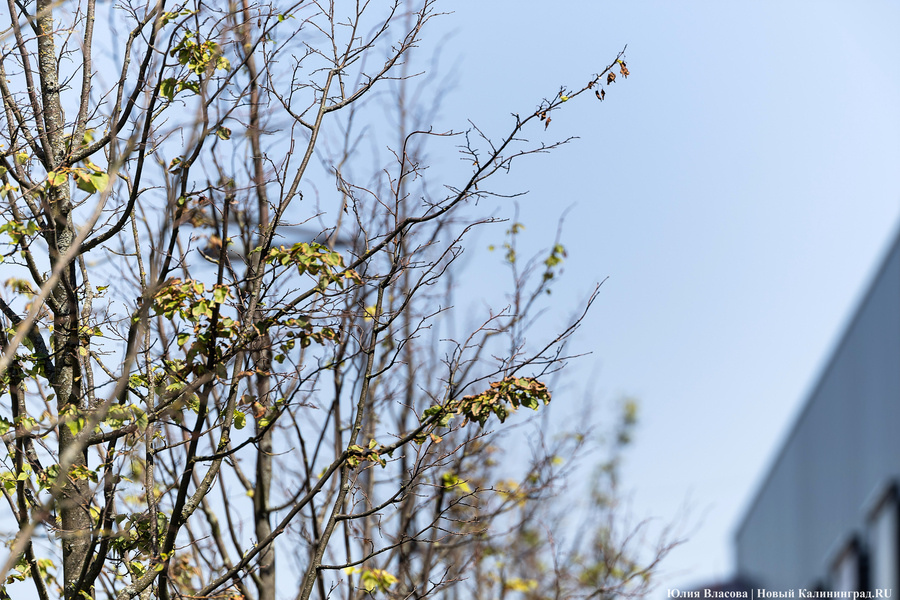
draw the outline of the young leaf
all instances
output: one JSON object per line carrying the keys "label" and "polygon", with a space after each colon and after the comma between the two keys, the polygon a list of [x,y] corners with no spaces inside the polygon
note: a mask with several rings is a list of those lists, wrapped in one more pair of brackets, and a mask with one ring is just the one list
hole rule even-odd
{"label": "young leaf", "polygon": [[63,171],[64,172],[54,171],[49,171],[47,177],[48,181],[51,185],[56,186],[60,186],[66,183],[68,178],[67,174]]}
{"label": "young leaf", "polygon": [[109,182],[109,177],[106,173],[100,172],[95,172],[89,176],[91,183],[95,190],[101,192],[105,190],[108,186]]}

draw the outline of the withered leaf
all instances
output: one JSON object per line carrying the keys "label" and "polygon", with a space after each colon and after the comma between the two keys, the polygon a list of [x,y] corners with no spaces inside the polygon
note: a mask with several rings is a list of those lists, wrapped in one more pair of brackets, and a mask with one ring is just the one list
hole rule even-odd
{"label": "withered leaf", "polygon": [[264,416],[266,412],[266,407],[258,401],[257,402],[253,402],[251,406],[254,417],[258,419]]}
{"label": "withered leaf", "polygon": [[547,117],[545,123],[545,130],[547,129],[551,121],[551,118],[549,117]]}
{"label": "withered leaf", "polygon": [[610,72],[607,77],[607,84],[615,83],[616,77],[615,73],[611,72]]}

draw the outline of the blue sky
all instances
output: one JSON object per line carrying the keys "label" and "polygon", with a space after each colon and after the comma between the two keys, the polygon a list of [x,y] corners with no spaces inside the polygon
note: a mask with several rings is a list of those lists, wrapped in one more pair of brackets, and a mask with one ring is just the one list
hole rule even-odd
{"label": "blue sky", "polygon": [[[731,571],[731,533],[896,231],[900,215],[900,4],[881,2],[455,2],[453,12],[436,22],[431,40],[440,40],[446,64],[457,58],[457,87],[446,97],[443,126],[464,127],[466,117],[496,134],[506,131],[510,112],[527,112],[562,86],[581,85],[626,45],[631,78],[613,85],[603,105],[588,97],[555,115],[547,133],[536,127],[531,139],[549,141],[577,134],[581,139],[551,155],[514,165],[509,190],[530,192],[519,202],[527,237],[536,247],[552,238],[559,213],[571,206],[564,237],[570,255],[565,283],[555,293],[563,301],[583,297],[594,282],[609,277],[577,345],[593,354],[574,366],[571,380],[584,381],[599,373],[593,388],[599,401],[612,402],[625,393],[640,398],[643,422],[626,461],[625,478],[636,517],[658,517],[659,524],[684,517],[686,506],[689,540],[666,561],[660,587],[685,587],[726,576]],[[448,40],[434,34],[455,31]]]}

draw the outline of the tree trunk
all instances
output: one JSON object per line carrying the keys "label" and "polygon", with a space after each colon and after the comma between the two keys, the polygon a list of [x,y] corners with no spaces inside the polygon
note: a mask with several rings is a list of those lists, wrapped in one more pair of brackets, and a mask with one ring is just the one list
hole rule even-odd
{"label": "tree trunk", "polygon": [[[52,230],[46,233],[52,269],[62,268],[61,275],[50,296],[50,307],[54,313],[51,343],[55,361],[54,375],[51,384],[56,395],[59,413],[63,414],[72,408],[81,409],[81,373],[78,356],[79,342],[79,314],[75,263],[59,266],[60,257],[70,249],[76,235],[71,213],[72,207],[69,183],[57,186],[48,185],[47,192]],[[49,0],[39,0],[37,4],[38,26],[38,66],[40,76],[43,124],[48,144],[46,159],[51,168],[58,167],[65,158],[65,116],[60,99],[59,79],[54,39],[53,3]],[[74,600],[78,592],[75,587],[81,576],[90,548],[91,519],[89,509],[90,489],[87,479],[73,480],[70,476],[62,488],[57,508],[62,528],[64,597],[68,600]],[[68,456],[75,443],[75,433],[64,426],[59,428],[59,457]],[[72,463],[73,467],[86,465],[85,452],[78,452]]]}
{"label": "tree trunk", "polygon": [[[269,429],[260,439],[258,445],[256,471],[256,487],[254,491],[254,511],[255,531],[257,540],[266,539],[271,532],[270,513],[270,495],[272,476],[272,462],[273,454],[272,429]],[[275,600],[276,587],[275,582],[275,547],[271,543],[260,555],[258,575],[258,600]],[[260,373],[257,378],[257,386],[258,400],[268,408],[266,415],[270,417],[271,409],[267,397],[269,393],[269,376]],[[266,357],[257,363],[258,368],[271,361],[271,349],[267,346],[258,353]]]}

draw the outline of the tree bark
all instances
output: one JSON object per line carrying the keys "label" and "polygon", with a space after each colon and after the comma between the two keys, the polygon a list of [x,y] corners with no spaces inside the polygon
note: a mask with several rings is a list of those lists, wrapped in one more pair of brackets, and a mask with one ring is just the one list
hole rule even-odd
{"label": "tree bark", "polygon": [[[46,234],[52,269],[62,268],[61,277],[49,296],[54,328],[51,341],[55,362],[51,384],[56,395],[58,409],[61,415],[73,408],[82,409],[81,372],[78,355],[79,345],[79,312],[75,263],[58,265],[59,258],[68,251],[76,236],[72,215],[72,206],[69,183],[56,186],[48,183],[47,196],[52,227]],[[38,65],[40,81],[43,124],[49,146],[46,159],[49,169],[60,167],[65,159],[65,114],[61,104],[58,67],[54,38],[53,1],[37,0],[38,48]],[[80,590],[75,589],[87,559],[90,546],[91,520],[89,509],[90,493],[88,480],[67,477],[58,501],[58,513],[61,520],[62,532],[64,598],[74,600]],[[76,442],[76,433],[65,426],[59,428],[58,455],[62,457],[70,452]],[[86,454],[79,451],[71,467],[86,466]]]}

